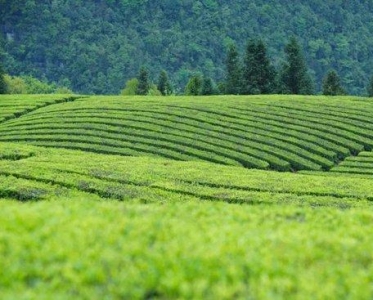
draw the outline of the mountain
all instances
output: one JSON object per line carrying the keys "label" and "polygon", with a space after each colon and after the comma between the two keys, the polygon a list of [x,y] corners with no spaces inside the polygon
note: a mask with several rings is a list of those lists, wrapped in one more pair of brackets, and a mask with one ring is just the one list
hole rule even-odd
{"label": "mountain", "polygon": [[137,75],[141,66],[147,66],[155,82],[161,69],[166,70],[177,88],[181,91],[192,73],[201,72],[218,82],[223,80],[225,71],[224,63],[228,45],[236,43],[242,54],[248,39],[260,37],[265,41],[274,64],[279,68],[283,59],[284,46],[292,35],[297,37],[303,48],[306,59],[318,89],[324,76],[330,68],[336,70],[348,92],[352,94],[364,94],[373,63],[373,40],[370,35],[373,30],[373,1],[326,1],[246,0],[237,1],[219,0],[105,0],[86,1],[80,0],[0,0],[0,21],[1,43],[5,51],[4,60],[5,69],[12,75],[26,74],[71,87],[74,91],[82,93],[114,94],[119,92],[127,80]]}

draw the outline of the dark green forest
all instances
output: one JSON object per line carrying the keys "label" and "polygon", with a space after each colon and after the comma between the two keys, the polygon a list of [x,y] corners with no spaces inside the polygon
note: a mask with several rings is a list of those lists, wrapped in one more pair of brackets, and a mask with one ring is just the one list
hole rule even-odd
{"label": "dark green forest", "polygon": [[373,1],[341,0],[326,1],[320,0],[302,1],[272,0],[233,1],[223,0],[87,0],[0,0],[0,19],[1,45],[4,50],[3,66],[9,75],[28,75],[64,86],[81,93],[118,94],[127,80],[136,76],[141,66],[145,66],[150,72],[150,76],[155,83],[161,70],[165,69],[176,90],[182,92],[191,75],[200,74],[213,78],[215,82],[223,81],[225,76],[225,61],[229,46],[235,42],[242,57],[249,39],[261,38],[266,44],[271,61],[276,68],[280,67],[284,59],[284,48],[290,37],[296,37],[302,48],[312,77],[319,92],[325,74],[331,69],[336,71],[348,93],[364,95],[373,71],[373,40],[370,35],[373,30]]}

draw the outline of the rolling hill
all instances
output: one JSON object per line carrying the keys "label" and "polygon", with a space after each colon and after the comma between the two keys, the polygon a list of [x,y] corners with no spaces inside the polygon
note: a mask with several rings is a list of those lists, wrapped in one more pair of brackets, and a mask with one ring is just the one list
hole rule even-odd
{"label": "rolling hill", "polygon": [[[373,149],[373,122],[370,117],[373,110],[373,101],[361,98],[341,98],[285,96],[259,96],[244,97],[221,96],[202,98],[176,97],[172,98],[110,97],[71,98],[55,102],[43,102],[43,108],[37,102],[29,101],[30,108],[20,106],[14,101],[14,107],[8,105],[4,113],[16,111],[13,119],[4,119],[0,127],[0,141],[15,142],[23,141],[35,145],[84,150],[102,153],[135,156],[155,156],[186,161],[207,161],[221,164],[282,171],[298,171],[303,170],[328,171],[347,158]],[[13,96],[7,96],[7,101],[12,101]],[[370,155],[362,153],[365,157]]]}
{"label": "rolling hill", "polygon": [[372,120],[373,102],[369,99],[345,97],[254,96],[248,97],[121,97],[65,95],[25,96],[4,95],[0,97],[0,235],[0,299],[66,299],[72,297],[82,299],[177,299],[181,298],[218,299],[313,299],[370,298],[373,265],[371,240],[373,215]]}

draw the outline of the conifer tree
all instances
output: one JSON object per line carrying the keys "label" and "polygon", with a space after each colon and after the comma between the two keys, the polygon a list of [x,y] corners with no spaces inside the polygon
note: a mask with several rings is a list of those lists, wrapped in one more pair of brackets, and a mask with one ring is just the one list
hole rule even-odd
{"label": "conifer tree", "polygon": [[281,92],[291,94],[302,94],[306,95],[313,94],[314,92],[313,84],[310,76],[308,72],[305,60],[303,56],[301,48],[297,41],[295,37],[292,37],[288,43],[285,48],[285,52],[287,61],[283,66],[280,77],[281,87]]}
{"label": "conifer tree", "polygon": [[172,94],[172,87],[169,81],[167,74],[165,70],[162,70],[159,76],[157,87],[157,88],[161,93],[163,96]]}
{"label": "conifer tree", "polygon": [[138,77],[138,85],[136,93],[138,95],[147,95],[150,89],[149,77],[147,69],[145,67],[141,67]]}
{"label": "conifer tree", "polygon": [[244,65],[243,76],[243,92],[246,94],[269,94],[275,92],[275,79],[276,75],[275,68],[271,65],[270,61],[267,56],[267,52],[266,47],[262,40],[250,40],[247,45]]}
{"label": "conifer tree", "polygon": [[346,93],[342,86],[341,85],[340,79],[336,71],[334,70],[330,70],[324,78],[323,81],[322,87],[322,91],[323,95],[328,95],[332,96],[339,95],[345,95]]}
{"label": "conifer tree", "polygon": [[0,94],[6,94],[7,92],[7,85],[5,79],[5,72],[2,65],[1,60],[0,63]]}
{"label": "conifer tree", "polygon": [[213,95],[214,93],[214,85],[212,79],[209,77],[204,76],[202,81],[201,94],[202,95]]}
{"label": "conifer tree", "polygon": [[241,93],[241,66],[239,58],[239,55],[236,46],[233,44],[229,46],[228,52],[226,60],[226,72],[225,89],[225,93],[227,94],[231,94],[235,95]]}
{"label": "conifer tree", "polygon": [[188,95],[201,95],[202,81],[200,77],[201,76],[196,75],[194,76],[192,76],[188,82],[186,87],[185,90],[185,94]]}
{"label": "conifer tree", "polygon": [[373,76],[372,76],[368,85],[367,89],[368,95],[369,97],[373,97]]}

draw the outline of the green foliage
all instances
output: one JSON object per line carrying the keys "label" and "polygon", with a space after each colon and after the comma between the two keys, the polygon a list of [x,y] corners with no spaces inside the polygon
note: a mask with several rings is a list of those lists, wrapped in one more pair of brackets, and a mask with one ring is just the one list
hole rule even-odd
{"label": "green foliage", "polygon": [[369,97],[373,97],[373,75],[370,79],[367,89],[368,95]]}
{"label": "green foliage", "polygon": [[161,90],[160,92],[155,84],[151,84],[147,94],[149,96],[162,96]]}
{"label": "green foliage", "polygon": [[6,75],[4,77],[7,88],[7,93],[12,94],[53,94],[51,93],[60,94],[74,94],[69,88],[65,87],[58,86],[55,84],[50,84],[39,80],[30,76],[20,76],[22,77]]}
{"label": "green foliage", "polygon": [[[342,299],[349,295],[357,299],[370,299],[372,295],[371,275],[373,271],[371,255],[373,228],[373,140],[372,101],[368,98],[276,95],[258,96],[165,97],[138,97],[136,102],[132,98],[94,96],[85,98],[67,97],[56,95],[1,95],[0,100],[0,140],[16,143],[0,142],[0,299],[103,299],[109,296],[115,299],[147,299],[151,298],[178,299]],[[246,168],[275,169],[281,171],[309,170],[300,172],[271,172]]]}
{"label": "green foliage", "polygon": [[5,75],[5,81],[7,85],[9,94],[27,94],[27,86],[25,80],[21,77],[20,77]]}
{"label": "green foliage", "polygon": [[169,81],[167,73],[165,70],[162,70],[159,76],[158,81],[157,89],[160,91],[163,96],[170,95],[174,92],[173,91],[171,83]]}
{"label": "green foliage", "polygon": [[185,95],[189,95],[187,96],[194,95],[192,96],[200,95],[201,93],[202,86],[203,82],[200,76],[199,75],[195,75],[191,77],[188,82],[185,89]]}
{"label": "green foliage", "polygon": [[[0,231],[1,299],[33,299],[106,298],[109,289],[111,297],[121,299],[144,299],[154,295],[167,299],[226,299],[243,298],[268,299],[268,295],[280,299],[341,299],[348,293],[359,299],[369,299],[371,295],[370,275],[373,271],[373,267],[370,261],[373,211],[371,200],[373,196],[372,179],[342,175],[279,173],[223,166],[200,162],[185,162],[145,157],[123,157],[111,155],[101,155],[61,149],[50,149],[22,144],[0,144]],[[18,161],[2,160],[1,154],[19,150],[25,153],[35,153],[33,157]]]}
{"label": "green foliage", "polygon": [[[172,97],[163,102],[162,97],[139,97],[134,102],[132,98],[114,97],[90,97],[58,105],[54,104],[76,99],[75,97],[50,96],[53,101],[48,102],[42,97],[37,102],[30,96],[12,96],[0,98],[0,122],[13,118],[12,122],[6,122],[0,128],[0,141],[23,141],[38,145],[77,149],[102,153],[136,156],[149,155],[187,161],[202,160],[227,165],[282,171],[315,170],[330,170],[335,164],[351,155],[357,155],[360,151],[373,149],[373,124],[371,119],[372,109],[369,101],[342,97],[318,97],[268,95],[243,97],[229,96],[193,97]],[[39,113],[30,113],[43,106]]]}
{"label": "green foliage", "polygon": [[242,69],[240,61],[238,52],[235,44],[231,44],[229,47],[226,60],[226,71],[225,88],[221,88],[222,93],[230,95],[237,95],[241,93],[242,85],[242,76],[241,69]]}
{"label": "green foliage", "polygon": [[[369,299],[371,295],[369,276],[373,270],[368,258],[371,247],[369,237],[373,234],[371,226],[372,208],[366,201],[358,207],[351,207],[350,201],[339,201],[341,206],[312,208],[293,205],[281,205],[280,201],[274,205],[239,205],[207,201],[180,201],[181,196],[170,197],[162,204],[123,203],[116,201],[102,201],[93,196],[71,192],[70,198],[55,197],[58,201],[43,201],[19,204],[11,201],[0,201],[2,248],[0,259],[3,271],[0,275],[2,286],[0,297],[4,299],[18,299],[25,295],[31,300],[40,299],[40,294],[48,298],[68,299],[72,297],[95,299],[105,298],[109,289],[112,299],[146,299],[153,295],[166,299],[222,299],[247,298],[248,294],[259,300],[268,299],[268,294],[277,299],[342,299],[347,291],[359,299]],[[30,289],[30,281],[38,283]]]}
{"label": "green foliage", "polygon": [[2,65],[1,60],[0,62],[0,94],[6,94],[8,92],[8,88],[7,83],[5,79],[5,72]]}
{"label": "green foliage", "polygon": [[138,82],[138,86],[136,92],[137,95],[147,95],[149,92],[150,88],[149,75],[148,71],[145,67],[141,67],[138,77],[137,76]]}
{"label": "green foliage", "polygon": [[330,70],[323,80],[322,91],[323,95],[335,96],[340,95],[345,95],[346,93],[341,84],[340,79],[337,74],[335,70]]}
{"label": "green foliage", "polygon": [[280,74],[280,89],[282,93],[289,94],[297,94],[310,95],[314,93],[312,81],[307,69],[306,63],[303,56],[301,48],[298,42],[295,37],[292,37],[288,43],[285,48],[286,57],[286,61],[283,65]]}
{"label": "green foliage", "polygon": [[56,89],[56,85],[54,84],[49,84],[45,82],[43,82],[37,79],[30,76],[23,76],[22,79],[24,80],[27,87],[27,94],[48,94],[53,93]]}
{"label": "green foliage", "polygon": [[66,95],[69,94],[73,94],[73,91],[70,89],[66,87],[57,87],[54,92],[56,94],[62,94]]}
{"label": "green foliage", "polygon": [[346,158],[343,162],[331,169],[331,175],[341,174],[356,175],[360,175],[373,176],[373,152],[364,152],[359,153],[359,155]]}
{"label": "green foliage", "polygon": [[296,36],[305,53],[305,58],[317,85],[317,91],[321,90],[322,77],[333,67],[344,80],[344,85],[349,94],[366,94],[366,79],[370,76],[373,63],[373,41],[370,37],[373,27],[371,20],[372,5],[371,1],[345,1],[342,6],[337,2],[305,1],[291,2],[284,0],[269,3],[264,0],[247,2],[222,0],[196,1],[115,1],[67,1],[3,0],[0,6],[0,16],[5,53],[4,68],[12,75],[28,74],[38,78],[45,78],[50,82],[60,83],[67,78],[72,84],[66,86],[77,92],[87,94],[119,94],[124,82],[136,76],[140,65],[146,66],[151,74],[158,74],[163,69],[167,70],[176,91],[184,88],[191,73],[199,71],[219,82],[226,80],[226,50],[228,45],[236,43],[239,52],[243,52],[248,37],[262,37],[268,48],[268,55],[278,68],[283,58],[283,47],[290,35]]}
{"label": "green foliage", "polygon": [[275,68],[271,65],[270,61],[267,56],[267,51],[265,46],[262,40],[250,40],[247,45],[246,51],[244,68],[243,75],[243,85],[242,90],[244,94],[269,94],[274,93],[276,89],[275,82],[276,73]]}
{"label": "green foliage", "polygon": [[[140,95],[139,92],[139,79],[135,78],[132,78],[126,82],[126,84],[125,88],[121,91],[121,95]],[[158,90],[156,85],[147,83],[149,84],[149,87],[145,90],[147,90],[147,94],[145,95],[154,96],[158,96],[162,95],[160,91]]]}
{"label": "green foliage", "polygon": [[138,79],[137,78],[133,78],[129,80],[126,83],[125,87],[121,92],[122,95],[136,95],[138,89],[139,83]]}
{"label": "green foliage", "polygon": [[214,84],[211,78],[204,76],[202,80],[201,95],[212,95],[216,94],[215,87],[214,89]]}
{"label": "green foliage", "polygon": [[12,119],[17,118],[25,114],[29,113],[42,107],[58,103],[71,101],[77,98],[76,96],[67,96],[50,94],[50,95],[9,95],[2,95],[0,98],[0,123]]}

